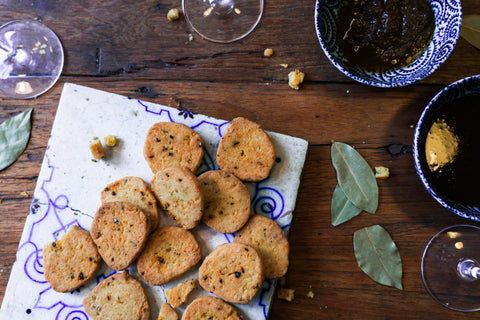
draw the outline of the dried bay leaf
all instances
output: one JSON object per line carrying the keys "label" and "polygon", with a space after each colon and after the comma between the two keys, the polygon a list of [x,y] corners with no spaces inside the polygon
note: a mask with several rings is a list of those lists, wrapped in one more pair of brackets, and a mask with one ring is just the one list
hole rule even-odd
{"label": "dried bay leaf", "polygon": [[333,142],[331,149],[331,155],[332,163],[337,173],[337,178],[338,182],[346,196],[355,206],[370,213],[375,213],[378,205],[378,186],[373,171],[363,157],[352,147],[346,144],[338,142]]}
{"label": "dried bay leaf", "polygon": [[460,35],[462,37],[471,44],[480,50],[480,15],[465,15],[462,19],[462,23]]}
{"label": "dried bay leaf", "polygon": [[331,207],[331,225],[336,226],[347,221],[361,213],[363,210],[357,207],[347,198],[340,185],[337,184],[332,198]]}
{"label": "dried bay leaf", "polygon": [[23,112],[7,120],[0,125],[0,170],[4,169],[13,163],[24,151],[30,137],[31,125],[30,121],[31,117],[32,109],[30,108]]}
{"label": "dried bay leaf", "polygon": [[385,229],[378,225],[374,225],[356,231],[354,234],[354,248],[355,254],[359,267],[373,280],[381,284],[394,287],[402,290],[402,264],[400,255],[397,248],[390,235]]}

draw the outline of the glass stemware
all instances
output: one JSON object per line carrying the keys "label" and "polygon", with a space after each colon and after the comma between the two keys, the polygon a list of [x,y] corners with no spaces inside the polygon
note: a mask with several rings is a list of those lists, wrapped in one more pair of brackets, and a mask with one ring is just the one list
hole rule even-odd
{"label": "glass stemware", "polygon": [[17,20],[6,23],[0,27],[0,93],[13,98],[24,99],[32,98],[42,94],[52,87],[59,77],[63,68],[64,60],[64,53],[60,41],[54,32],[43,24],[33,20]]}
{"label": "glass stemware", "polygon": [[427,245],[423,255],[421,268],[423,280],[427,290],[433,298],[446,307],[458,311],[468,312],[480,310],[480,263],[480,228],[475,226],[467,225],[456,225],[445,229],[436,234]]}
{"label": "glass stemware", "polygon": [[211,41],[221,43],[229,43],[243,38],[249,34],[257,25],[263,13],[263,0],[182,0],[183,12],[186,19],[194,31],[204,38]]}

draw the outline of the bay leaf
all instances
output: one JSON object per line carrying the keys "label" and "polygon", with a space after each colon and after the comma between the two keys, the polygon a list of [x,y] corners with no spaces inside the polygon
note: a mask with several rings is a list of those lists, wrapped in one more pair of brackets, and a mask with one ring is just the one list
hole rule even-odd
{"label": "bay leaf", "polygon": [[0,171],[12,164],[22,154],[26,147],[30,137],[31,125],[31,119],[32,107],[23,112],[3,122],[0,126]]}
{"label": "bay leaf", "polygon": [[382,227],[378,225],[375,225],[355,231],[354,235],[354,248],[355,254],[359,267],[373,280],[381,284],[394,287],[402,290],[402,264],[399,252],[389,233]]}
{"label": "bay leaf", "polygon": [[462,17],[462,24],[460,34],[461,38],[462,37],[472,45],[479,49],[480,49],[480,15],[466,15]]}
{"label": "bay leaf", "polygon": [[331,156],[332,162],[337,174],[337,178],[338,182],[346,196],[355,206],[370,213],[375,213],[378,205],[378,186],[373,171],[363,157],[352,147],[346,144],[338,142],[333,142],[331,149]]}
{"label": "bay leaf", "polygon": [[339,225],[351,219],[361,213],[363,210],[357,207],[347,198],[340,185],[337,184],[332,197],[331,208],[331,225],[335,226]]}

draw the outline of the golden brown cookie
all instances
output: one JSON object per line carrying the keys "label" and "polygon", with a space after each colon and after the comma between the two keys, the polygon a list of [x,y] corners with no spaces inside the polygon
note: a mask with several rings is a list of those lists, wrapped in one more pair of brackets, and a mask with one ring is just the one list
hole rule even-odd
{"label": "golden brown cookie", "polygon": [[159,315],[157,319],[158,320],[179,320],[178,315],[176,312],[168,303],[164,302],[161,307]]}
{"label": "golden brown cookie", "polygon": [[221,169],[231,172],[243,181],[260,181],[266,179],[269,175],[275,161],[275,148],[268,134],[257,124],[244,118],[239,117],[232,120],[220,142],[217,151],[216,160]]}
{"label": "golden brown cookie", "polygon": [[251,211],[250,195],[247,188],[242,181],[229,172],[222,170],[213,170],[204,173],[198,177],[205,201],[204,206],[204,213],[202,219],[203,222],[216,231],[224,233],[230,233],[238,231],[249,219]]}
{"label": "golden brown cookie", "polygon": [[286,236],[281,228],[276,222],[269,218],[259,215],[253,215],[244,227],[238,232],[233,241],[233,242],[246,244],[255,248],[261,255],[264,266],[265,278],[278,278],[283,276],[287,271],[289,263],[289,244]]}
{"label": "golden brown cookie", "polygon": [[229,302],[242,304],[246,304],[251,301],[260,288],[264,279],[263,266],[260,256],[254,248],[240,243],[226,243],[219,246],[206,257],[199,269],[199,283],[205,290],[216,295]]}
{"label": "golden brown cookie", "polygon": [[234,307],[227,303],[222,300],[215,297],[208,296],[204,296],[196,299],[188,306],[182,316],[182,320],[206,320],[210,319],[221,320],[242,320],[242,318]]}
{"label": "golden brown cookie", "polygon": [[184,124],[167,122],[161,122],[153,125],[148,131],[144,147],[144,156],[154,174],[163,169],[174,166],[180,166],[185,167],[195,173],[201,163],[204,153],[203,144],[203,140],[201,136],[193,130]]}
{"label": "golden brown cookie", "polygon": [[198,224],[202,217],[204,204],[204,197],[201,191],[200,184],[195,175],[189,169],[182,167],[170,167],[156,173],[152,181],[152,190],[159,202],[161,207],[166,214],[179,225],[186,229],[192,229]]}
{"label": "golden brown cookie", "polygon": [[174,309],[184,304],[187,299],[189,294],[197,287],[197,282],[194,278],[190,280],[186,281],[179,284],[175,287],[170,289],[165,292],[168,302]]}
{"label": "golden brown cookie", "polygon": [[117,271],[124,270],[135,260],[142,250],[145,244],[149,231],[149,226],[147,218],[141,209],[134,205],[126,202],[105,202],[98,210],[93,221],[90,232],[99,252],[103,259],[109,267]]}
{"label": "golden brown cookie", "polygon": [[94,320],[119,319],[149,320],[150,310],[145,292],[141,284],[136,279],[129,275],[128,271],[121,273],[117,273],[99,283],[84,299],[83,303],[86,313]]}
{"label": "golden brown cookie", "polygon": [[197,264],[201,258],[201,250],[199,245],[192,233],[182,228],[174,226],[166,226],[156,230],[150,237],[148,243],[138,259],[137,264],[138,271],[145,281],[151,285],[161,285],[166,283],[178,276],[186,272]]}
{"label": "golden brown cookie", "polygon": [[149,229],[151,233],[158,227],[159,217],[157,202],[147,183],[142,179],[138,177],[125,177],[110,184],[101,191],[101,199],[102,203],[120,201],[128,202],[137,206],[144,212],[147,217],[150,226]]}
{"label": "golden brown cookie", "polygon": [[101,257],[89,233],[78,226],[74,224],[61,239],[46,246],[43,251],[43,262],[45,278],[56,292],[67,292],[72,291],[89,281],[101,265]]}

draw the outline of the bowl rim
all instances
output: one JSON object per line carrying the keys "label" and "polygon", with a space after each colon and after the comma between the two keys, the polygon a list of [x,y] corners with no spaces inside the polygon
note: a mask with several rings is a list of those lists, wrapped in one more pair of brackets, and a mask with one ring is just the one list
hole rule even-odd
{"label": "bowl rim", "polygon": [[[428,114],[432,108],[440,108],[447,103],[465,95],[464,91],[461,89],[457,95],[450,95],[451,92],[468,85],[473,81],[480,81],[480,75],[474,75],[456,81],[443,88],[433,97],[424,109],[416,125],[414,135],[412,150],[415,168],[417,174],[420,178],[424,186],[432,197],[445,208],[461,217],[476,221],[480,221],[480,214],[477,215],[468,213],[461,209],[462,205],[458,204],[454,206],[449,203],[443,198],[437,194],[425,175],[421,165],[421,158],[419,149],[421,144],[421,132],[422,126]],[[439,100],[445,97],[447,98],[443,101]]]}
{"label": "bowl rim", "polygon": [[[443,54],[441,58],[434,61],[434,63],[427,72],[419,76],[414,76],[402,79],[401,81],[382,82],[372,78],[368,79],[358,76],[342,66],[332,55],[327,48],[323,40],[319,27],[320,5],[330,0],[316,0],[314,19],[315,29],[319,43],[324,53],[327,57],[330,63],[336,67],[341,72],[345,75],[354,80],[361,83],[375,87],[387,88],[400,87],[406,86],[423,79],[429,76],[444,63],[453,51],[460,35],[461,24],[463,13],[461,4],[461,0],[453,0],[458,7],[458,18],[454,26],[459,30],[450,38],[453,40],[451,50],[445,54]],[[378,74],[387,74],[399,70],[403,70],[413,65],[415,62],[425,58],[427,51],[431,50],[433,45],[433,38],[445,32],[438,31],[437,15],[434,8],[435,16],[435,29],[432,39],[427,47],[420,57],[406,67]],[[362,72],[373,75],[378,73],[360,71]],[[427,0],[431,3],[436,0]]]}

